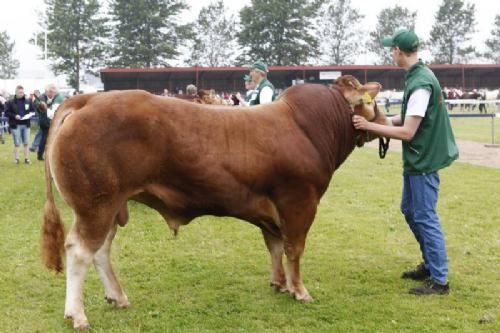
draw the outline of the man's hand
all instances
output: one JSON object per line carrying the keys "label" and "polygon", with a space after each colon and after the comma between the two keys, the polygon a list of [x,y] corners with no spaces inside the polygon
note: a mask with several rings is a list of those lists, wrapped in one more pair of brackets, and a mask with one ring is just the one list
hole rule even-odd
{"label": "man's hand", "polygon": [[369,125],[370,123],[363,117],[358,115],[354,115],[352,118],[352,122],[355,128],[361,130],[368,130]]}
{"label": "man's hand", "polygon": [[16,120],[20,120],[22,118],[18,115],[16,115],[15,118]]}

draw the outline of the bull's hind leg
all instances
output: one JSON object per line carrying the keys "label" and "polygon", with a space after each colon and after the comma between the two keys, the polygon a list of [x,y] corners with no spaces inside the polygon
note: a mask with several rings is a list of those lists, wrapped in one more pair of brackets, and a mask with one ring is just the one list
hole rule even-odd
{"label": "bull's hind leg", "polygon": [[130,306],[128,299],[116,277],[112,268],[110,257],[111,246],[117,230],[117,226],[115,223],[107,235],[104,243],[94,256],[94,264],[105,290],[105,298],[108,303],[115,303],[118,307],[122,308]]}
{"label": "bull's hind leg", "polygon": [[262,228],[262,232],[266,246],[270,252],[271,260],[271,278],[270,283],[277,291],[284,292],[288,292],[287,286],[285,272],[284,272],[282,260],[284,252],[283,240],[273,235],[269,232],[263,229]]}
{"label": "bull's hind leg", "polygon": [[81,329],[88,328],[89,324],[86,316],[84,310],[83,295],[82,291],[85,278],[88,268],[92,261],[93,256],[93,252],[84,245],[76,230],[76,225],[74,225],[67,236],[65,245],[67,258],[66,291],[66,299],[64,316],[73,320],[73,325],[75,329]]}
{"label": "bull's hind leg", "polygon": [[102,245],[108,233],[110,223],[107,223],[107,220],[102,220],[83,218],[77,215],[76,220],[67,237],[65,244],[67,260],[67,273],[66,278],[67,282],[66,287],[65,317],[73,319],[73,327],[76,329],[84,329],[89,327],[89,323],[85,314],[84,307],[83,286],[86,274],[96,252]]}

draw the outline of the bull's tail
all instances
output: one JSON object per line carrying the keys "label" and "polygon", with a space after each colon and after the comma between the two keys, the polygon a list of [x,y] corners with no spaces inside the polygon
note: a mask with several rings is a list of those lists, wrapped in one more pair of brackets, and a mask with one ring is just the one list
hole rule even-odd
{"label": "bull's tail", "polygon": [[49,162],[46,158],[45,165],[45,182],[47,187],[46,192],[46,196],[45,207],[43,213],[42,240],[42,257],[46,267],[52,269],[59,273],[63,271],[63,264],[62,257],[64,253],[64,225],[62,224],[61,217],[54,201],[54,195],[52,192],[52,176],[50,172]]}
{"label": "bull's tail", "polygon": [[64,227],[58,210],[55,204],[52,188],[52,177],[48,160],[47,158],[45,163],[46,175],[45,174],[46,181],[46,200],[44,210],[44,220],[42,228],[42,257],[45,265],[50,269],[52,269],[58,272],[62,272],[63,268],[63,264],[62,257],[64,253]]}
{"label": "bull's tail", "polygon": [[52,187],[53,179],[50,166],[51,145],[65,118],[72,112],[68,112],[61,107],[58,111],[59,115],[54,118],[47,141],[45,164],[46,198],[44,209],[44,220],[42,228],[41,242],[42,258],[45,266],[58,272],[62,272],[63,268],[64,241],[65,237],[64,227],[58,210],[55,203]]}

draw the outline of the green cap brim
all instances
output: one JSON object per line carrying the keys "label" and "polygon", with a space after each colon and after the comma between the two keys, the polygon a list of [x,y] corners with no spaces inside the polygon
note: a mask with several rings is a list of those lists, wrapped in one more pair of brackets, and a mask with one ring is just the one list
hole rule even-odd
{"label": "green cap brim", "polygon": [[390,37],[382,39],[382,45],[386,47],[390,47],[394,46],[393,39],[392,37]]}

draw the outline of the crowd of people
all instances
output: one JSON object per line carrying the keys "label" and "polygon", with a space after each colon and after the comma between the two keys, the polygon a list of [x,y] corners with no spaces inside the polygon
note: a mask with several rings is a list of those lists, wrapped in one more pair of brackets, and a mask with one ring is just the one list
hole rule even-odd
{"label": "crowd of people", "polygon": [[[0,108],[7,121],[0,123],[0,143],[5,144],[4,136],[7,131],[12,134],[14,145],[14,163],[21,164],[20,154],[22,150],[24,164],[31,164],[29,152],[36,152],[38,161],[43,161],[46,142],[51,121],[58,107],[65,99],[58,91],[57,87],[53,84],[46,85],[43,95],[38,89],[27,95],[22,85],[16,87],[14,96],[8,98],[0,97]],[[250,66],[249,74],[244,75],[246,93],[243,97],[240,92],[232,93],[225,93],[220,96],[213,90],[198,90],[196,86],[191,84],[186,87],[186,94],[181,92],[174,97],[204,104],[222,104],[238,106],[249,106],[269,103],[275,100],[277,95],[276,90],[267,77],[269,71],[266,63],[258,61]],[[31,125],[34,118],[39,125],[33,141],[30,146]],[[166,88],[161,95],[166,96],[172,96]],[[74,92],[78,94],[82,92]]]}
{"label": "crowd of people", "polygon": [[[5,143],[4,136],[7,130],[12,134],[14,146],[14,162],[20,165],[20,151],[22,148],[23,159],[25,164],[31,164],[31,160],[29,156],[30,151],[37,153],[37,159],[43,162],[46,142],[51,121],[58,107],[65,100],[54,84],[50,84],[45,87],[44,94],[38,90],[34,90],[31,94],[26,94],[23,85],[18,85],[15,89],[15,94],[10,98],[6,99],[2,97],[0,106],[7,121],[1,124],[0,131],[1,144]],[[30,141],[31,123],[34,118],[38,124],[38,129],[30,148]]]}
{"label": "crowd of people", "polygon": [[181,90],[175,89],[179,92],[173,95],[168,89],[164,89],[161,95],[164,96],[174,97],[203,104],[217,104],[237,106],[248,106],[269,103],[276,99],[278,92],[272,83],[268,80],[267,75],[269,71],[267,64],[261,61],[258,61],[251,65],[249,73],[243,76],[246,92],[244,96],[239,92],[223,92],[218,94],[212,89],[209,90],[199,89],[193,84],[189,84],[186,88],[185,93]]}

